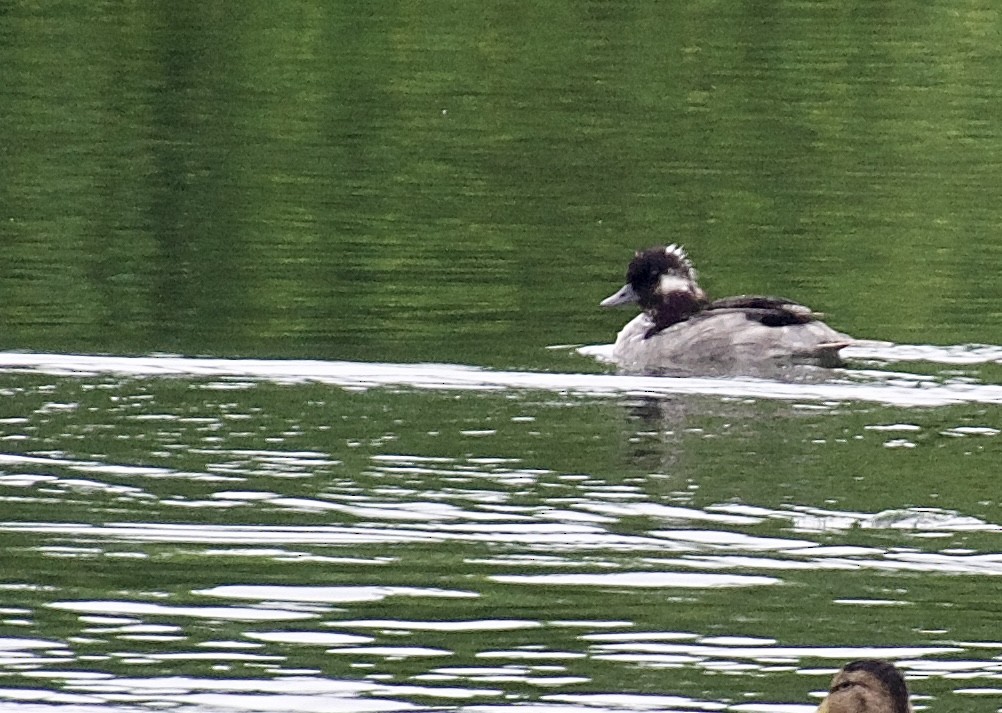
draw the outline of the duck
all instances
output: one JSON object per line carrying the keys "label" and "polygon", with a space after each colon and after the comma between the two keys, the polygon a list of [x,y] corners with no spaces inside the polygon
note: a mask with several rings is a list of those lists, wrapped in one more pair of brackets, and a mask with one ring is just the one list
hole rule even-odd
{"label": "duck", "polygon": [[833,678],[827,696],[818,708],[816,713],[912,713],[907,685],[900,671],[890,662],[877,659],[861,659],[846,664]]}
{"label": "duck", "polygon": [[698,283],[698,274],[682,245],[670,244],[637,251],[628,266],[623,287],[599,303],[606,308],[628,305],[638,305],[642,312],[621,329],[613,346],[612,359],[623,373],[674,375],[760,374],[800,364],[816,367],[830,368],[844,365],[838,351],[857,341],[822,322],[821,315],[801,304],[781,297],[753,295],[743,295],[711,300]]}

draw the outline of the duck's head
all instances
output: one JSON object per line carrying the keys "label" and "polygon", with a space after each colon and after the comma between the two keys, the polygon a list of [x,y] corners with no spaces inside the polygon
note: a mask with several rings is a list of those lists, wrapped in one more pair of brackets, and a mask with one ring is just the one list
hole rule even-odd
{"label": "duck's head", "polygon": [[669,294],[678,292],[687,293],[704,300],[705,295],[697,283],[697,274],[683,248],[675,244],[653,247],[637,252],[627,268],[626,283],[619,291],[602,301],[600,305],[604,307],[611,307],[634,303],[638,304],[644,309],[655,307]]}
{"label": "duck's head", "polygon": [[659,246],[636,252],[627,269],[625,285],[618,291],[601,302],[601,307],[611,307],[629,304],[637,304],[648,313],[660,329],[687,318],[702,309],[706,304],[706,295],[697,282],[697,273],[682,247],[675,244]]}
{"label": "duck's head", "polygon": [[819,707],[817,713],[911,713],[906,682],[902,675],[894,665],[884,660],[867,660],[854,661],[847,664],[833,678],[828,695]]}

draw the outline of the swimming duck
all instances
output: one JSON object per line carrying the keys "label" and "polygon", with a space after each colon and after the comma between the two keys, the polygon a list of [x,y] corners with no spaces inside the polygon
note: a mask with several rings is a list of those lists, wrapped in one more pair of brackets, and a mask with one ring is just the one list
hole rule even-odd
{"label": "swimming duck", "polygon": [[605,308],[636,303],[643,311],[618,333],[612,357],[623,371],[634,373],[760,373],[795,363],[829,367],[842,365],[838,350],[854,342],[852,338],[829,327],[808,307],[784,298],[747,295],[711,300],[698,284],[697,273],[682,246],[672,244],[638,251],[628,266],[625,286],[599,304]]}
{"label": "swimming duck", "polygon": [[894,665],[884,660],[857,660],[847,664],[836,674],[831,683],[828,694],[817,710],[817,713],[912,713],[907,687],[902,675]]}

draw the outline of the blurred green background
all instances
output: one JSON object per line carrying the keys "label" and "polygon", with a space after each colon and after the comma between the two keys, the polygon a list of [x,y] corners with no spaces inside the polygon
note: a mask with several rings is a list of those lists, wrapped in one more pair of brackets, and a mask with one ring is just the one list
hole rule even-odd
{"label": "blurred green background", "polygon": [[0,8],[0,242],[0,318],[3,348],[85,352],[293,356],[390,361],[435,360],[517,368],[589,368],[542,349],[549,344],[609,342],[628,314],[601,312],[595,303],[618,286],[633,248],[679,241],[689,249],[712,295],[760,291],[788,296],[826,312],[833,326],[862,337],[937,344],[1001,341],[997,193],[1002,181],[1002,132],[997,117],[1002,74],[999,10],[976,2],[551,2],[177,2],[143,3],[6,2]]}

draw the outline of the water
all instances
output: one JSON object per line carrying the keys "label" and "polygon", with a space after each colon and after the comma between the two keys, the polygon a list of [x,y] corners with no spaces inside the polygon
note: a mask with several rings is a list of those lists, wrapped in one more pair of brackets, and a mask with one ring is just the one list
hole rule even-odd
{"label": "water", "polygon": [[[841,661],[871,654],[896,659],[918,693],[968,709],[997,696],[996,623],[984,613],[1002,569],[992,451],[999,431],[980,400],[997,402],[997,389],[963,382],[970,399],[952,398],[950,382],[903,385],[876,380],[805,386],[797,398],[764,381],[750,397],[749,382],[501,372],[433,365],[62,356],[2,353],[8,418],[3,419],[0,493],[9,514],[0,525],[4,556],[5,706],[13,710],[129,710],[168,705],[185,710],[599,710],[807,710]],[[909,391],[926,396],[896,404]]]}
{"label": "water", "polygon": [[[1002,369],[996,192],[999,180],[997,11],[990,6],[888,2],[871,8],[820,4],[613,3],[594,1],[533,6],[515,4],[248,2],[237,6],[6,3],[0,24],[2,180],[0,184],[0,677],[0,709],[30,713],[110,711],[460,711],[464,713],[664,711],[811,712],[838,666],[860,655],[892,658],[907,676],[915,705],[936,711],[996,711],[1002,704],[999,586],[1002,526],[997,489]],[[712,296],[752,292],[784,295],[823,311],[837,330],[888,343],[847,350],[851,367],[815,380],[620,377],[602,360],[628,313],[599,310],[597,302],[619,286],[632,249],[665,241],[685,244]]]}

